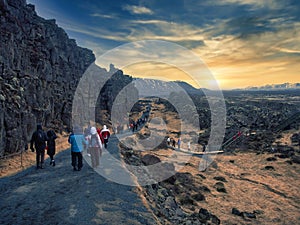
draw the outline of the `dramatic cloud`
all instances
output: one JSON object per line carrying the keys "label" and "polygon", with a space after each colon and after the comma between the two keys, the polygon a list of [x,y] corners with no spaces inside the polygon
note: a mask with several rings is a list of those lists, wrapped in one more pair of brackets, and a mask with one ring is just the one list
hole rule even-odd
{"label": "dramatic cloud", "polygon": [[149,9],[145,7],[141,6],[128,5],[124,5],[126,6],[123,6],[123,9],[128,11],[133,14],[150,14],[150,15],[154,13]]}
{"label": "dramatic cloud", "polygon": [[[194,52],[202,60],[206,63],[217,78],[222,88],[229,88],[249,86],[251,82],[255,87],[264,82],[270,82],[275,83],[299,81],[300,41],[300,16],[299,12],[300,2],[295,0],[207,0],[178,0],[150,1],[142,0],[125,2],[118,0],[114,1],[104,0],[100,2],[93,0],[84,3],[78,0],[70,1],[46,0],[42,1],[27,0],[35,4],[39,13],[47,18],[55,18],[60,26],[64,28],[71,37],[76,39],[79,44],[92,49],[97,57],[114,48],[127,43],[144,40],[161,40],[176,43]],[[184,74],[171,66],[161,65],[156,62],[148,62],[124,68],[132,75],[147,77],[151,74],[159,75],[164,79],[188,79]],[[117,65],[127,55],[139,57],[144,57],[133,49],[129,49],[112,62]],[[180,57],[182,53],[170,51],[174,57]],[[142,46],[136,46],[137,50]],[[160,58],[159,54],[154,56]],[[150,54],[146,52],[142,54]]]}

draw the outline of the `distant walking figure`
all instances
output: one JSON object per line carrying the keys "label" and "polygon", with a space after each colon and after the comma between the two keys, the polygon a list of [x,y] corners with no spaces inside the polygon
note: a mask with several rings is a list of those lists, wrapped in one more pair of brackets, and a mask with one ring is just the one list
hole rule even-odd
{"label": "distant walking figure", "polygon": [[[30,144],[30,148],[32,152],[36,151],[36,168],[39,169],[39,168],[43,169],[45,149],[46,147],[46,142],[48,139],[46,134],[43,130],[41,124],[37,125],[37,130],[33,133]],[[33,148],[35,147],[35,149]],[[34,147],[33,146],[34,144]]]}
{"label": "distant walking figure", "polygon": [[169,136],[167,139],[167,145],[170,146],[170,142],[171,140]]}
{"label": "distant walking figure", "polygon": [[110,131],[108,130],[106,125],[104,125],[103,128],[100,133],[100,137],[103,144],[104,142],[104,147],[107,148],[108,141],[110,136]]}
{"label": "distant walking figure", "polygon": [[178,144],[178,149],[180,149],[181,141],[180,137],[179,139],[178,137],[177,146]]}
{"label": "distant walking figure", "polygon": [[202,152],[205,152],[206,150],[206,145],[204,143],[202,146]]}
{"label": "distant walking figure", "polygon": [[175,147],[176,142],[175,139],[172,139],[172,147],[176,148]]}
{"label": "distant walking figure", "polygon": [[47,144],[47,154],[49,155],[50,159],[50,165],[55,166],[55,163],[54,156],[56,152],[56,145],[55,140],[57,137],[56,133],[52,130],[48,130],[50,131],[47,131],[47,135],[48,139]]}
{"label": "distant walking figure", "polygon": [[188,147],[188,151],[192,150],[189,148],[191,147],[190,142],[187,143]]}
{"label": "distant walking figure", "polygon": [[76,171],[80,171],[83,165],[82,158],[82,152],[86,145],[87,144],[83,134],[81,128],[76,126],[74,129],[73,133],[69,136],[68,141],[71,145],[71,155],[73,170]]}
{"label": "distant walking figure", "polygon": [[88,145],[89,151],[91,155],[91,157],[92,167],[95,168],[100,165],[100,157],[102,154],[102,145],[101,140],[99,136],[95,127],[92,127],[91,130],[91,134],[88,138]]}

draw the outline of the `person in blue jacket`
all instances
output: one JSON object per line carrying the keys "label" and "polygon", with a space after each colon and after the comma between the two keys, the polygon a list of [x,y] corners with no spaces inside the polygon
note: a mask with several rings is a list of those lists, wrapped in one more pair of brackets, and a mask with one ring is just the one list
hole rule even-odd
{"label": "person in blue jacket", "polygon": [[71,145],[71,155],[73,170],[76,171],[80,171],[83,165],[83,163],[82,158],[83,160],[82,152],[87,144],[86,140],[83,135],[82,130],[79,126],[75,126],[73,130],[73,133],[69,136],[68,141]]}

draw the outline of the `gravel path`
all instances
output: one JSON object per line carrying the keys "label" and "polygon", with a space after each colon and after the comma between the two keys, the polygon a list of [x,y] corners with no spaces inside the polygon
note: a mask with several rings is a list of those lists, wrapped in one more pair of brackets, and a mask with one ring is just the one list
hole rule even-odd
{"label": "gravel path", "polygon": [[[72,171],[71,162],[70,150],[66,150],[56,155],[56,167],[49,166],[49,161],[45,161],[46,168],[42,170],[37,170],[33,167],[26,170],[13,176],[2,178],[0,180],[0,224],[52,224],[120,224],[158,224],[150,211],[146,208],[137,194],[133,191],[134,187],[118,184],[104,178],[97,173],[84,161],[84,168],[80,171]],[[117,139],[112,137],[108,147],[110,152],[113,152],[116,157],[119,153],[117,147]]]}

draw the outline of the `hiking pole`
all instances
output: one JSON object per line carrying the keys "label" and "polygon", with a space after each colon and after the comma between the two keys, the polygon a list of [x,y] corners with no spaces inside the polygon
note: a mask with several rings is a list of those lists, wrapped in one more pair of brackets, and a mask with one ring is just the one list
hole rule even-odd
{"label": "hiking pole", "polygon": [[23,150],[21,150],[21,166],[23,169],[23,161],[22,163],[23,159]]}

